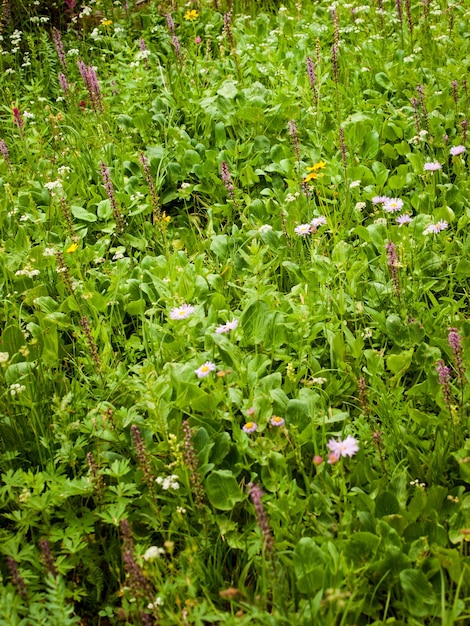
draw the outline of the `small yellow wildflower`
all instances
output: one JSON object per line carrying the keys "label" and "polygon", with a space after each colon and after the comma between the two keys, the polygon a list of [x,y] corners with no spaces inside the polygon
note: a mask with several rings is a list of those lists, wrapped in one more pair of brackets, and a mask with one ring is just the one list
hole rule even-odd
{"label": "small yellow wildflower", "polygon": [[113,23],[112,20],[107,19],[103,19],[101,22],[101,25],[105,27],[108,26],[109,26]]}
{"label": "small yellow wildflower", "polygon": [[189,21],[193,21],[197,19],[198,17],[198,11],[197,11],[194,9],[190,10],[187,10],[184,16],[185,19]]}
{"label": "small yellow wildflower", "polygon": [[306,168],[309,172],[306,177],[305,177],[303,182],[308,182],[312,180],[314,180],[318,178],[323,175],[318,173],[318,170],[324,169],[326,166],[326,162],[322,161],[320,161],[311,166]]}
{"label": "small yellow wildflower", "polygon": [[77,243],[72,243],[66,250],[67,253],[74,253],[78,248],[79,247]]}

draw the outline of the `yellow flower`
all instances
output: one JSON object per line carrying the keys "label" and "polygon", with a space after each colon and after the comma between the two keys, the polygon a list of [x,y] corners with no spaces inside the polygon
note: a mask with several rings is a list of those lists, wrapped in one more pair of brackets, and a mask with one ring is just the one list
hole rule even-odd
{"label": "yellow flower", "polygon": [[323,175],[318,173],[318,170],[324,169],[326,166],[326,162],[322,161],[320,161],[311,166],[306,168],[309,172],[306,177],[305,177],[303,182],[308,182],[316,179]]}
{"label": "yellow flower", "polygon": [[72,243],[66,250],[67,253],[74,253],[78,248],[78,244],[76,243]]}
{"label": "yellow flower", "polygon": [[112,20],[106,19],[104,19],[101,21],[101,25],[105,27],[111,25],[113,23]]}
{"label": "yellow flower", "polygon": [[320,161],[309,167],[307,167],[308,172],[309,171],[316,171],[322,169],[324,169],[326,166],[326,162],[322,161]]}
{"label": "yellow flower", "polygon": [[198,12],[194,9],[190,10],[187,10],[184,16],[185,19],[189,21],[193,21],[197,19],[198,17]]}

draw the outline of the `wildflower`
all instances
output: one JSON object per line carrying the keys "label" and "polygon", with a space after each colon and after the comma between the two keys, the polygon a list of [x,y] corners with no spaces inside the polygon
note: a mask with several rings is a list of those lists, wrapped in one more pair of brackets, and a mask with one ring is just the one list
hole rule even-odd
{"label": "wildflower", "polygon": [[242,429],[245,433],[250,434],[254,432],[258,429],[258,427],[257,423],[250,421],[246,423],[245,423]]}
{"label": "wildflower", "polygon": [[313,94],[315,105],[317,105],[318,100],[318,96],[316,88],[316,80],[315,65],[311,57],[307,56],[306,60],[307,66],[307,71],[310,85]]}
{"label": "wildflower", "polygon": [[317,466],[321,464],[323,461],[323,457],[319,455],[315,455],[313,458],[313,464]]}
{"label": "wildflower", "polygon": [[251,482],[248,484],[249,494],[255,510],[257,521],[263,537],[265,549],[270,553],[273,551],[274,546],[274,542],[269,524],[269,521],[264,508],[262,501],[263,492],[259,486]]}
{"label": "wildflower", "polygon": [[9,353],[7,352],[0,352],[0,364],[4,364],[8,362],[9,358]]}
{"label": "wildflower", "polygon": [[318,173],[318,171],[325,168],[327,163],[323,161],[319,161],[312,166],[306,168],[309,172],[303,181],[304,183],[313,180],[317,179],[317,178],[322,175]]}
{"label": "wildflower", "polygon": [[442,220],[434,224],[430,224],[423,232],[423,234],[437,234],[444,230],[448,228],[448,224],[446,221]]}
{"label": "wildflower", "polygon": [[159,557],[164,554],[165,554],[165,549],[157,546],[150,546],[142,556],[142,558],[146,561],[150,561],[155,559]]}
{"label": "wildflower", "polygon": [[202,40],[200,36],[196,36],[195,38],[195,42],[198,46],[200,44]]}
{"label": "wildflower", "polygon": [[355,188],[360,186],[361,182],[361,180],[355,180],[350,182],[349,187],[350,189]]}
{"label": "wildflower", "polygon": [[72,243],[66,250],[67,253],[74,253],[78,248],[79,247],[77,243]]}
{"label": "wildflower", "polygon": [[218,326],[215,330],[216,334],[226,334],[230,332],[231,330],[235,330],[238,326],[238,320],[234,319],[230,322],[226,322],[228,323]]}
{"label": "wildflower", "polygon": [[310,223],[312,233],[313,232],[319,227],[319,226],[324,225],[328,222],[324,216],[318,216],[320,217],[313,218]]}
{"label": "wildflower", "polygon": [[427,171],[434,172],[442,169],[442,168],[441,164],[437,161],[433,161],[435,162],[428,162],[424,164],[424,170]]}
{"label": "wildflower", "polygon": [[390,198],[386,196],[375,196],[372,198],[372,202],[374,205],[378,204],[385,204],[388,200],[389,202]]}
{"label": "wildflower", "polygon": [[23,392],[26,388],[25,386],[18,383],[14,383],[10,385],[10,393],[12,397],[19,394]]}
{"label": "wildflower", "polygon": [[203,378],[208,376],[210,372],[214,371],[216,368],[215,364],[209,361],[207,361],[202,365],[198,368],[194,370],[195,373],[198,378]]}
{"label": "wildflower", "polygon": [[399,226],[400,227],[404,225],[409,224],[412,220],[412,219],[409,214],[405,214],[398,216],[396,219],[396,221]]}
{"label": "wildflower", "polygon": [[190,10],[187,10],[184,16],[185,19],[189,21],[195,21],[198,17],[198,12],[194,9]]}
{"label": "wildflower", "polygon": [[448,343],[451,348],[453,354],[455,366],[460,380],[463,386],[465,380],[465,368],[463,363],[463,359],[462,338],[457,328],[451,327],[448,333]]}
{"label": "wildflower", "polygon": [[[347,456],[352,457],[358,452],[359,448],[358,441],[352,436],[348,435],[345,440],[338,439],[338,440],[331,438],[327,445],[327,446],[331,453],[335,458],[336,462],[341,457],[345,457]],[[331,459],[332,463],[334,461]]]}
{"label": "wildflower", "polygon": [[101,22],[101,26],[105,27],[109,26],[113,23],[112,20],[108,19],[103,19]]}
{"label": "wildflower", "polygon": [[302,224],[295,227],[294,231],[296,235],[305,237],[306,236],[310,234],[311,234],[311,228],[312,228],[310,223],[306,224]]}
{"label": "wildflower", "polygon": [[396,295],[399,297],[400,295],[400,290],[398,274],[398,270],[399,262],[396,250],[396,247],[394,243],[389,240],[385,246],[387,255],[388,266],[390,270],[392,281]]}
{"label": "wildflower", "polygon": [[247,417],[248,415],[249,417],[255,414],[255,409],[253,405],[246,410]]}
{"label": "wildflower", "polygon": [[451,156],[457,156],[462,154],[466,151],[466,147],[462,145],[457,145],[459,146],[454,146],[450,148],[450,152]]}
{"label": "wildflower", "polygon": [[285,421],[282,417],[276,416],[275,415],[270,418],[270,424],[275,427],[280,427],[284,426],[285,422]]}
{"label": "wildflower", "polygon": [[310,382],[314,385],[322,385],[326,383],[327,381],[327,379],[323,377],[313,377]]}
{"label": "wildflower", "polygon": [[258,230],[261,233],[266,233],[271,231],[272,229],[272,225],[268,224],[264,224],[260,226]]}
{"label": "wildflower", "polygon": [[225,187],[229,193],[230,198],[233,200],[234,198],[234,187],[232,182],[230,173],[228,165],[225,161],[222,161],[221,166],[221,177]]}
{"label": "wildflower", "polygon": [[185,319],[189,317],[194,311],[195,307],[191,305],[184,304],[179,307],[173,308],[170,312],[170,319],[176,320],[179,319]]}
{"label": "wildflower", "polygon": [[450,411],[452,396],[450,386],[451,371],[449,367],[445,365],[443,361],[441,360],[436,362],[436,369],[438,376],[439,384],[440,384],[445,402]]}
{"label": "wildflower", "polygon": [[24,125],[24,119],[21,113],[17,107],[13,107],[12,112],[13,112],[14,124],[21,130]]}
{"label": "wildflower", "polygon": [[400,211],[403,207],[403,202],[401,199],[397,198],[387,198],[385,202],[383,203],[383,207],[386,212],[392,213]]}

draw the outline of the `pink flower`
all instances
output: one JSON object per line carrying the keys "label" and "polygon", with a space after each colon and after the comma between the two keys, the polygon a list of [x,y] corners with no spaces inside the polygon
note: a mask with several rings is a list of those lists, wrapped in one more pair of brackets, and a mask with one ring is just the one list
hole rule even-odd
{"label": "pink flower", "polygon": [[400,227],[404,225],[409,224],[412,220],[412,219],[409,214],[405,214],[398,216],[396,219],[396,221],[399,226]]}
{"label": "pink flower", "polygon": [[403,208],[403,200],[402,200],[398,198],[387,198],[383,204],[383,207],[384,211],[391,213],[398,212]]}
{"label": "pink flower", "polygon": [[255,414],[255,408],[252,406],[251,405],[246,411],[247,416],[251,416]]}
{"label": "pink flower", "polygon": [[313,218],[311,222],[310,223],[312,232],[316,230],[319,226],[324,225],[328,222],[324,216],[318,216],[320,217]]}
{"label": "pink flower", "polygon": [[427,171],[434,172],[442,169],[442,167],[440,163],[436,161],[432,162],[428,162],[424,164],[424,170]]}
{"label": "pink flower", "polygon": [[258,429],[258,425],[254,422],[251,421],[246,423],[245,424],[242,429],[245,433],[250,434],[254,432]]}
{"label": "pink flower", "polygon": [[201,42],[202,41],[200,36],[196,36],[195,39],[195,43],[199,45]]}
{"label": "pink flower", "polygon": [[447,221],[442,220],[434,224],[430,224],[423,232],[423,234],[437,234],[446,229],[447,229],[448,225]]}
{"label": "pink flower", "polygon": [[312,228],[311,224],[301,224],[297,226],[296,226],[294,230],[295,234],[299,236],[303,236],[303,237],[307,236],[312,233]]}
{"label": "pink flower", "polygon": [[460,155],[466,151],[466,147],[462,145],[457,145],[459,146],[454,146],[450,148],[450,155],[455,156],[456,156]]}
{"label": "pink flower", "polygon": [[170,319],[176,320],[181,319],[185,319],[189,317],[194,311],[195,307],[191,305],[184,304],[179,307],[173,308],[170,312]]}
{"label": "pink flower", "polygon": [[332,438],[328,443],[327,446],[330,451],[329,460],[330,463],[338,461],[340,457],[353,456],[358,452],[359,448],[358,441],[353,437],[349,435],[344,441],[340,439],[336,440]]}
{"label": "pink flower", "polygon": [[194,370],[195,373],[198,378],[203,378],[208,376],[210,372],[215,371],[216,367],[214,363],[208,361],[202,365],[198,368]]}
{"label": "pink flower", "polygon": [[375,206],[375,204],[383,204],[389,200],[391,199],[386,196],[375,196],[372,198],[372,202]]}
{"label": "pink flower", "polygon": [[238,320],[234,319],[230,322],[226,322],[228,323],[219,326],[215,329],[215,333],[218,334],[226,334],[230,332],[231,330],[235,330],[238,326]]}
{"label": "pink flower", "polygon": [[313,464],[317,466],[319,466],[323,461],[323,457],[319,455],[315,455],[313,459]]}

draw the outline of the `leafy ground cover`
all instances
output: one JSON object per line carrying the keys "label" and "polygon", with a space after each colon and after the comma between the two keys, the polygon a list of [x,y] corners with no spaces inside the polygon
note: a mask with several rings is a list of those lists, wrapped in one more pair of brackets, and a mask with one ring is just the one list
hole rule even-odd
{"label": "leafy ground cover", "polygon": [[468,124],[469,6],[433,0],[412,1],[259,3],[213,1],[186,3],[70,2],[24,4],[3,2],[1,45],[0,227],[2,231],[0,371],[3,381],[0,405],[0,622],[13,625],[138,624],[452,625],[469,623],[470,441],[468,437],[469,237]]}

